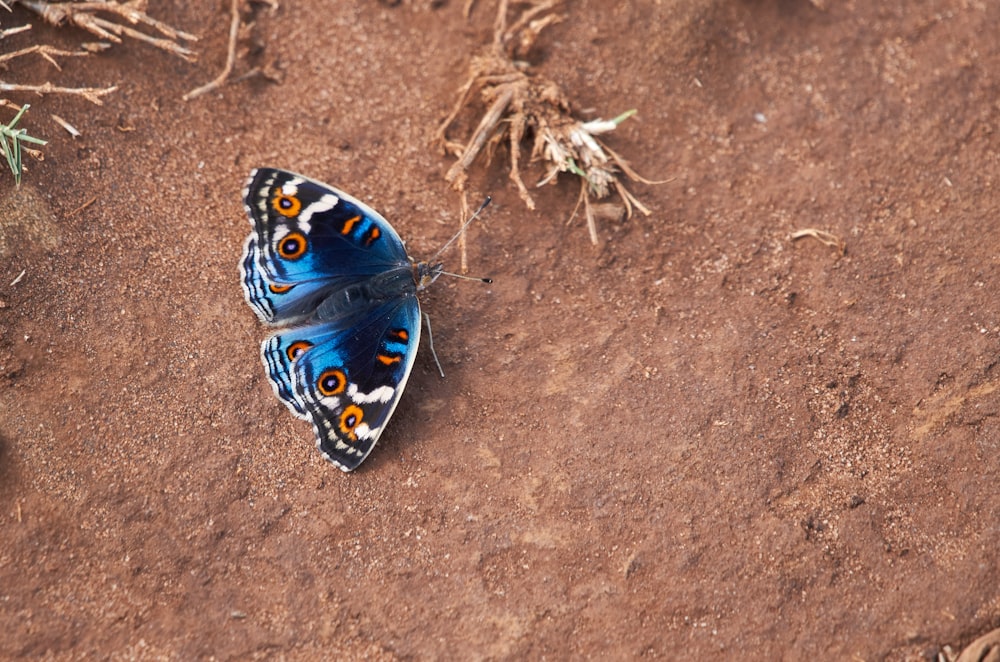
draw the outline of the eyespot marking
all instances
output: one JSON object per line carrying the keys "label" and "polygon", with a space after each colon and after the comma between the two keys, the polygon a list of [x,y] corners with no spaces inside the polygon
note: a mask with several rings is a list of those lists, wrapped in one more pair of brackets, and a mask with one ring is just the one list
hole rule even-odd
{"label": "eyespot marking", "polygon": [[286,194],[281,191],[277,191],[272,199],[272,206],[275,211],[281,215],[289,218],[297,216],[301,210],[301,201],[295,196]]}
{"label": "eyespot marking", "polygon": [[300,340],[292,343],[286,350],[286,355],[289,360],[293,362],[306,351],[312,347],[313,343],[304,340]]}
{"label": "eyespot marking", "polygon": [[357,441],[357,436],[354,430],[361,424],[364,415],[362,409],[353,404],[347,406],[341,414],[339,420],[340,431],[352,441]]}
{"label": "eyespot marking", "polygon": [[294,260],[301,258],[305,254],[308,244],[306,237],[300,232],[293,231],[288,233],[278,241],[278,253],[283,259]]}
{"label": "eyespot marking", "polygon": [[347,385],[347,379],[345,373],[339,369],[329,369],[322,373],[316,382],[316,387],[320,394],[326,397],[336,396],[344,392]]}

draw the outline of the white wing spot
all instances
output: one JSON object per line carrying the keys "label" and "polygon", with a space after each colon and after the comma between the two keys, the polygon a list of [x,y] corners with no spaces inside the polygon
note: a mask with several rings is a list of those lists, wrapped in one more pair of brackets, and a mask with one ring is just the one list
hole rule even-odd
{"label": "white wing spot", "polygon": [[320,199],[303,209],[299,216],[299,222],[308,226],[308,224],[314,214],[332,210],[339,202],[339,198],[332,194],[324,194]]}
{"label": "white wing spot", "polygon": [[367,394],[359,392],[356,384],[351,384],[348,390],[348,394],[353,401],[358,404],[365,404],[377,402],[382,403],[388,402],[392,399],[395,389],[389,386],[383,386],[375,389],[371,392]]}

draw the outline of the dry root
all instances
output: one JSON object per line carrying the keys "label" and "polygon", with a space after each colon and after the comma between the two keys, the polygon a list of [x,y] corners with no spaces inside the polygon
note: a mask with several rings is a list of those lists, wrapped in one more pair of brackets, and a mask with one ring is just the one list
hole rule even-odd
{"label": "dry root", "polygon": [[[72,25],[83,29],[103,40],[115,43],[122,43],[122,37],[128,37],[146,43],[189,61],[193,61],[197,58],[194,52],[181,45],[179,41],[196,41],[198,37],[174,28],[147,15],[145,0],[133,0],[129,2],[51,2],[47,0],[14,0],[14,2],[37,14],[53,26]],[[129,25],[145,26],[163,36],[159,37],[138,30]]]}
{"label": "dry root", "polygon": [[240,25],[239,0],[231,0],[230,13],[231,17],[227,53],[227,59],[222,72],[214,79],[208,83],[186,93],[183,98],[186,102],[224,85],[233,70],[236,58],[236,48]]}
{"label": "dry root", "polygon": [[[56,86],[49,82],[42,84],[16,84],[0,80],[0,92],[30,92],[38,95],[51,94],[64,94],[80,96],[97,105],[102,105],[101,97],[115,91],[118,87],[98,88],[66,88]],[[67,51],[47,45],[36,45],[0,55],[0,67],[5,66],[16,58],[37,54],[61,72],[57,57],[76,57],[85,56],[90,54],[87,50],[73,51]],[[0,32],[0,40],[10,35],[29,30],[32,26],[26,25]]]}
{"label": "dry root", "polygon": [[[105,41],[94,43],[83,43],[80,51],[66,51],[47,45],[37,45],[0,55],[0,65],[5,65],[19,57],[37,54],[61,71],[56,57],[79,57],[102,51],[110,47],[111,43],[121,43],[125,36],[154,46],[188,61],[195,60],[195,53],[182,45],[178,41],[195,41],[198,37],[174,28],[147,15],[145,0],[133,0],[129,2],[51,2],[47,0],[12,0],[4,4],[18,4],[33,12],[52,25],[72,25],[83,29]],[[97,105],[103,104],[101,98],[115,91],[118,87],[96,88],[66,88],[47,82],[40,84],[16,84],[0,80],[0,92],[29,92],[37,94],[63,94],[80,96]],[[31,29],[29,24],[0,31],[0,39]],[[136,29],[132,25],[145,27],[162,35],[158,37]]]}
{"label": "dry root", "polygon": [[[238,43],[250,40],[255,24],[252,19],[245,22],[240,15],[241,0],[230,0],[230,24],[226,62],[222,72],[214,79],[208,83],[186,93],[183,98],[186,102],[223,86],[227,83],[259,76],[272,81],[279,81],[281,77],[280,73],[270,65],[252,68],[236,78],[232,78],[233,71],[237,60],[246,56],[249,49],[245,47],[238,52]],[[254,4],[266,6],[272,14],[279,8],[278,0],[250,0],[248,4],[252,15],[256,10]]]}
{"label": "dry root", "polygon": [[[531,49],[543,29],[564,19],[565,15],[556,12],[560,0],[531,1],[508,27],[509,0],[499,0],[493,43],[483,53],[472,60],[469,76],[452,111],[439,128],[437,138],[444,150],[458,158],[444,177],[461,196],[462,217],[467,217],[469,208],[466,190],[469,168],[482,152],[489,160],[500,143],[509,142],[510,165],[509,174],[527,208],[534,209],[536,205],[521,175],[522,141],[533,136],[530,158],[532,162],[543,162],[548,169],[536,186],[554,182],[561,171],[580,176],[581,190],[577,208],[583,204],[592,243],[598,244],[596,220],[603,213],[592,200],[605,198],[613,191],[619,194],[624,204],[623,212],[631,217],[634,208],[647,215],[651,213],[622,183],[620,175],[645,183],[654,183],[638,175],[623,158],[606,146],[598,137],[613,130],[635,112],[629,111],[612,120],[579,121],[572,116],[570,102],[557,84],[531,72],[530,66],[521,60]],[[466,142],[457,142],[447,138],[447,131],[478,90],[486,109],[476,129]],[[465,268],[465,245],[462,240],[462,267]]]}

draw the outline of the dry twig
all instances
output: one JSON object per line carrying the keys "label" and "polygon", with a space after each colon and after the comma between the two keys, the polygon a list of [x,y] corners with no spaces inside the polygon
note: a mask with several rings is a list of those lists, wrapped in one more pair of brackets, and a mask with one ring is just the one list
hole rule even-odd
{"label": "dry twig", "polygon": [[76,215],[89,207],[97,201],[98,196],[94,195],[86,201],[73,210],[66,214],[67,219],[72,217]]}
{"label": "dry twig", "polygon": [[843,257],[846,253],[846,242],[841,238],[827,231],[811,228],[794,231],[789,238],[794,241],[806,237],[813,238],[825,245],[831,247],[836,248],[839,255]]}
{"label": "dry twig", "polygon": [[50,115],[52,119],[71,135],[71,137],[76,138],[80,137],[82,135],[79,130],[57,114],[51,113]]}
{"label": "dry twig", "polygon": [[182,98],[186,101],[196,98],[223,85],[229,77],[234,67],[236,56],[236,50],[240,24],[239,0],[231,0],[231,18],[227,56],[226,62],[222,73],[212,81],[185,94]]}
{"label": "dry twig", "polygon": [[117,85],[106,88],[69,88],[56,86],[48,82],[40,85],[27,85],[13,84],[0,81],[0,92],[31,92],[39,95],[56,94],[77,95],[97,105],[103,105],[102,97],[117,90]]}
{"label": "dry twig", "polygon": [[[223,70],[217,77],[208,83],[187,93],[182,98],[187,101],[199,97],[228,83],[236,83],[256,76],[274,82],[279,82],[282,76],[279,70],[271,63],[252,67],[237,76],[233,76],[237,61],[247,57],[254,44],[253,31],[255,27],[254,17],[260,9],[256,5],[263,5],[273,14],[279,7],[279,0],[247,0],[243,3],[244,17],[240,15],[241,4],[240,0],[231,0],[230,11],[231,20],[228,40],[227,57]],[[238,48],[240,44],[247,41],[251,41],[251,47]],[[251,17],[245,16],[248,11]]]}
{"label": "dry twig", "polygon": [[0,54],[0,64],[3,64],[18,57],[36,53],[51,64],[58,70],[62,70],[58,63],[54,58],[57,56],[76,57],[90,55],[85,51],[67,51],[47,45],[36,45],[4,54]]}
{"label": "dry twig", "polygon": [[[0,40],[5,38],[31,29],[31,24],[25,24],[27,25],[17,26],[10,28],[0,30]],[[5,5],[2,6],[10,11],[10,9]]]}

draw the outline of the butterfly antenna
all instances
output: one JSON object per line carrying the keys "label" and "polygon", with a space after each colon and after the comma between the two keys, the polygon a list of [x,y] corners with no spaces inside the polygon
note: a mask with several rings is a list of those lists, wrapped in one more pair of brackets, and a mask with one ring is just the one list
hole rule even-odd
{"label": "butterfly antenna", "polygon": [[[466,229],[492,201],[491,196],[487,196],[483,202],[479,207],[462,226],[457,233],[450,238],[434,255],[428,262],[432,264],[436,263],[441,254],[455,242],[462,234]],[[475,277],[473,280],[482,280]]]}
{"label": "butterfly antenna", "polygon": [[436,273],[465,280],[475,281],[487,284],[492,284],[493,282],[492,278],[486,277],[477,277],[440,270]]}

